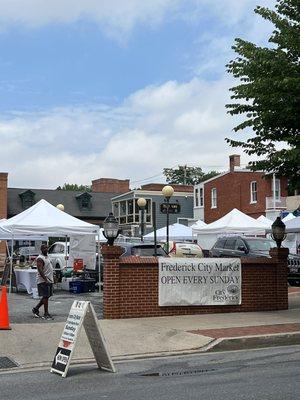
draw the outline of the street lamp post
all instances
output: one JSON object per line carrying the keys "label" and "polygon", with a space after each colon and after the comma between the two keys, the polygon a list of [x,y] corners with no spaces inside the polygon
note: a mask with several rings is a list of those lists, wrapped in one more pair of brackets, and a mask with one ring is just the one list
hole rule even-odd
{"label": "street lamp post", "polygon": [[137,201],[138,207],[140,208],[141,212],[141,217],[140,232],[141,240],[143,243],[144,239],[145,227],[144,219],[145,209],[147,202],[145,198],[139,198]]}
{"label": "street lamp post", "polygon": [[103,227],[104,231],[103,234],[107,240],[108,241],[108,245],[113,246],[114,242],[114,241],[118,236],[120,232],[119,228],[119,224],[115,217],[114,217],[113,213],[109,213],[108,217],[103,221]]}
{"label": "street lamp post", "polygon": [[275,221],[272,225],[272,239],[276,242],[277,248],[280,248],[281,246],[282,241],[286,238],[285,228],[285,224],[282,221],[280,217],[277,217]]}
{"label": "street lamp post", "polygon": [[166,235],[166,252],[169,253],[169,205],[170,199],[174,193],[174,190],[172,186],[168,185],[167,185],[163,187],[162,192],[166,200],[167,206],[167,210],[166,214],[167,216]]}

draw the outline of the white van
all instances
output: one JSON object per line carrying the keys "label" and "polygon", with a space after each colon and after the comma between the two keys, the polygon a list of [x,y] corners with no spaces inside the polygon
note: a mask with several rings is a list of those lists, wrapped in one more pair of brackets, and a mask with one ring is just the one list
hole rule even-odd
{"label": "white van", "polygon": [[[69,242],[66,244],[66,242],[56,242],[50,246],[48,250],[48,256],[55,272],[57,277],[61,280],[62,274],[63,272],[66,268],[69,252]],[[66,251],[66,247],[67,245],[67,253]]]}

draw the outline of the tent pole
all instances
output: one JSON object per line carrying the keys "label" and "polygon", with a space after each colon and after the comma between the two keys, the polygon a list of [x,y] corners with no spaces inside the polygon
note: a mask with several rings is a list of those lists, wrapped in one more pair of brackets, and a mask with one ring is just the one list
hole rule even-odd
{"label": "tent pole", "polygon": [[67,242],[67,238],[68,238],[66,234],[65,239],[65,256],[66,264],[65,268],[67,268],[68,260],[68,255]]}
{"label": "tent pole", "polygon": [[9,294],[11,293],[12,287],[12,279],[13,263],[13,252],[14,240],[14,236],[12,232],[11,250],[10,265],[10,277],[9,290]]}

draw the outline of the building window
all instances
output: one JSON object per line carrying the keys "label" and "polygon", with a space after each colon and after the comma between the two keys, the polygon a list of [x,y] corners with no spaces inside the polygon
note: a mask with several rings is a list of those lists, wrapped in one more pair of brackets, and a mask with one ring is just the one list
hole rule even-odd
{"label": "building window", "polygon": [[[118,219],[119,223],[123,225],[128,224],[130,225],[134,223],[138,224],[140,223],[141,213],[139,208],[137,204],[137,199],[129,199],[127,200],[123,200],[119,202],[113,202],[114,215]],[[152,209],[151,204],[151,199],[146,199],[145,214],[145,222],[148,224],[152,224],[152,216],[151,211]]]}
{"label": "building window", "polygon": [[76,195],[76,199],[80,210],[84,211],[87,210],[91,210],[92,206],[92,202],[91,201],[92,195],[86,192]]}
{"label": "building window", "polygon": [[257,183],[256,181],[252,181],[250,184],[250,203],[257,203]]}
{"label": "building window", "polygon": [[217,208],[217,190],[216,188],[212,188],[211,191],[211,208]]}
{"label": "building window", "polygon": [[199,201],[200,207],[203,207],[204,205],[204,190],[205,189],[201,188],[199,190]]}
{"label": "building window", "polygon": [[[275,200],[280,201],[281,194],[280,185],[280,179],[277,179],[276,177],[275,182]],[[272,196],[274,196],[273,192],[274,192],[273,188],[273,184],[272,187]]]}
{"label": "building window", "polygon": [[198,207],[199,205],[199,190],[197,187],[195,190],[195,207]]}
{"label": "building window", "polygon": [[29,190],[28,190],[19,194],[20,197],[22,202],[22,206],[24,210],[29,208],[35,204],[35,198],[34,200],[35,194],[33,191]]}

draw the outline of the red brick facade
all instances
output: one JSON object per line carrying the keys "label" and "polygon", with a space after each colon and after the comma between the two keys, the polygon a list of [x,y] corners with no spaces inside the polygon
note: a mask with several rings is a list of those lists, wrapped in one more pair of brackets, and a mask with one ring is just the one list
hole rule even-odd
{"label": "red brick facade", "polygon": [[107,178],[99,178],[101,179],[93,180],[92,183],[92,192],[113,193],[122,194],[130,191],[129,184],[129,180],[123,180]]}
{"label": "red brick facade", "polygon": [[[0,219],[7,218],[7,186],[8,174],[6,173],[1,173],[0,171]],[[0,246],[0,254],[1,262],[2,264],[2,257],[1,255],[5,255],[6,251],[6,243],[1,241]]]}
{"label": "red brick facade", "polygon": [[[141,190],[154,191],[159,191],[161,192],[163,188],[166,184],[154,183],[149,183],[151,184],[146,184],[141,186]],[[193,193],[194,189],[194,187],[190,185],[176,184],[171,184],[175,192],[182,192]]]}
{"label": "red brick facade", "polygon": [[158,307],[158,260],[154,257],[142,257],[133,256],[119,259],[120,247],[106,245],[101,248],[105,260],[104,275],[104,293],[103,302],[104,318],[108,319],[180,315],[210,313],[283,310],[288,308],[287,273],[286,261],[288,253],[288,249],[272,249],[272,259],[242,259],[242,304],[234,306],[186,306]]}
{"label": "red brick facade", "polygon": [[[224,216],[234,208],[238,209],[251,217],[256,218],[263,214],[265,216],[266,206],[266,197],[272,197],[272,178],[264,178],[264,172],[234,171],[226,174],[210,181],[204,184],[204,214],[206,223],[210,223]],[[257,203],[251,203],[251,193],[250,186],[252,181],[257,182]],[[211,190],[216,187],[217,195],[217,208],[211,208]],[[281,177],[281,197],[287,197],[287,180]]]}

